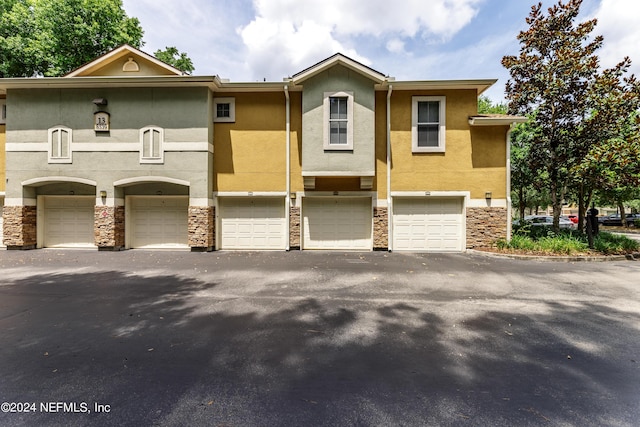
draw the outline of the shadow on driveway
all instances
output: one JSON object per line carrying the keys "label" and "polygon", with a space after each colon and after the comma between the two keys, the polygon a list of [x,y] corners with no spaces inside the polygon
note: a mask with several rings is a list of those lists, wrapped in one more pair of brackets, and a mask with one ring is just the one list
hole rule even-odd
{"label": "shadow on driveway", "polygon": [[[640,335],[636,314],[599,305],[576,302],[546,302],[538,314],[492,310],[455,314],[460,321],[452,325],[447,314],[430,301],[339,300],[269,295],[239,297],[216,283],[175,275],[149,275],[108,272],[28,276],[0,286],[0,348],[1,401],[14,402],[62,402],[86,402],[92,413],[0,413],[1,425],[185,425],[240,426],[432,425],[517,426],[552,425],[635,425],[640,414]],[[110,405],[109,413],[93,413],[94,403]]]}

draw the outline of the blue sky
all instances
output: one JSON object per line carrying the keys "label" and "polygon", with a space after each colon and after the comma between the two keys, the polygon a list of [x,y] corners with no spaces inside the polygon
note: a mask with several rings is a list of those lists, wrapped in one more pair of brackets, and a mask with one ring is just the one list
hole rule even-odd
{"label": "blue sky", "polygon": [[[499,63],[504,55],[518,53],[517,33],[527,27],[525,21],[535,0],[303,0],[144,0],[122,0],[128,15],[139,18],[145,33],[143,50],[152,53],[167,46],[175,46],[193,59],[196,75],[218,75],[236,82],[257,81],[279,81],[339,51],[399,80],[422,80],[495,78],[499,80],[486,94],[497,102],[503,100],[505,83],[510,75]],[[640,0],[583,0],[581,15],[583,19],[595,17],[600,21],[595,33],[605,35],[605,44],[599,53],[604,66],[612,66],[626,55],[634,61],[632,72],[640,76]],[[546,8],[557,2],[544,0],[542,5]]]}

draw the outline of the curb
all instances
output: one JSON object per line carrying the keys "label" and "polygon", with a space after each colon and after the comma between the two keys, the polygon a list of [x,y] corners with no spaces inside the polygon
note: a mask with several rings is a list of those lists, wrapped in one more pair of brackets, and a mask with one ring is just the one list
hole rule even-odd
{"label": "curb", "polygon": [[600,262],[619,261],[634,260],[633,256],[628,257],[627,255],[599,256],[552,256],[530,255],[523,255],[503,253],[488,252],[471,249],[467,249],[467,252],[488,257],[503,258],[522,260],[533,261],[556,262],[562,262],[566,263],[575,262]]}

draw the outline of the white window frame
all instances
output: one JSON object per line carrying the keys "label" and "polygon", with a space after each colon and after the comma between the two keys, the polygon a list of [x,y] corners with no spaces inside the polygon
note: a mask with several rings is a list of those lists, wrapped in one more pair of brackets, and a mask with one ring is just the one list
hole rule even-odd
{"label": "white window frame", "polygon": [[[213,108],[214,122],[231,123],[235,122],[235,98],[231,97],[221,97],[219,98],[214,98],[213,103]],[[218,117],[217,112],[218,106],[223,104],[229,104],[229,117]]]}
{"label": "white window frame", "polygon": [[[412,152],[417,153],[445,152],[446,134],[446,96],[414,96],[412,99]],[[438,146],[434,147],[418,147],[418,102],[439,102]]]}
{"label": "white window frame", "polygon": [[0,125],[5,124],[6,124],[6,109],[7,111],[6,103],[6,99],[0,99]]}
{"label": "white window frame", "polygon": [[[139,134],[140,142],[140,164],[160,164],[164,163],[164,129],[156,126],[148,126],[141,129]],[[159,137],[158,156],[144,156],[144,137],[147,132],[153,133],[154,132],[159,132]]]}
{"label": "white window frame", "polygon": [[[323,144],[324,150],[332,151],[337,150],[344,150],[353,151],[353,131],[354,125],[353,121],[354,109],[354,97],[353,92],[337,91],[339,92],[325,92],[323,98],[323,126],[324,130],[323,135]],[[347,144],[330,144],[330,98],[347,98]]]}
{"label": "white window frame", "polygon": [[[72,129],[64,126],[58,126],[48,129],[48,163],[72,163],[72,158],[73,134]],[[61,136],[63,131],[68,134],[68,145],[66,153],[62,153],[62,140]],[[54,157],[54,149],[53,151],[54,144],[57,145],[58,151],[60,155]],[[57,131],[57,138],[54,137]]]}

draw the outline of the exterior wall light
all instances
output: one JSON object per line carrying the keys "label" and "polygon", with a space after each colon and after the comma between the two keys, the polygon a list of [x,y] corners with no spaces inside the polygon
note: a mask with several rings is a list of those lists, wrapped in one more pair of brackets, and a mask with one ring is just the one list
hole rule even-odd
{"label": "exterior wall light", "polygon": [[491,191],[487,191],[486,193],[485,191],[485,199],[490,200],[492,199],[492,193]]}
{"label": "exterior wall light", "polygon": [[101,190],[100,193],[99,192],[101,198],[106,198],[107,196],[107,191],[103,190]]}

